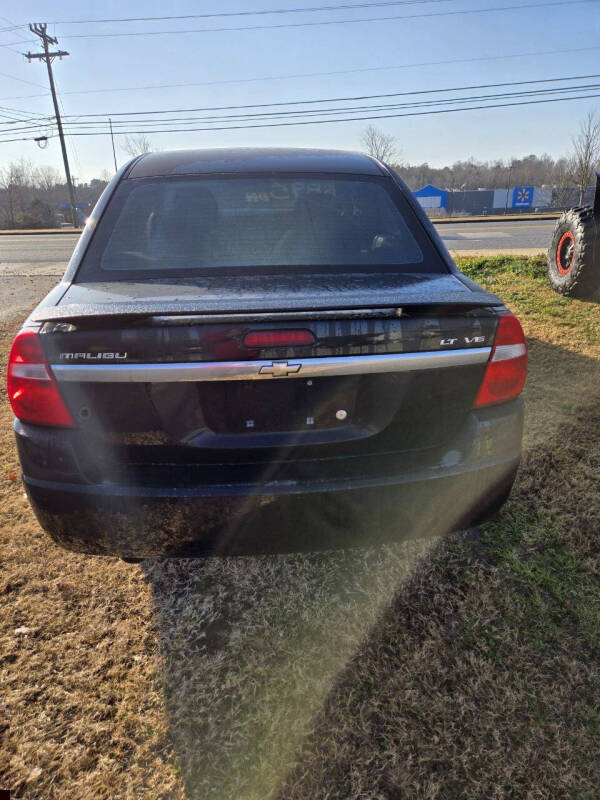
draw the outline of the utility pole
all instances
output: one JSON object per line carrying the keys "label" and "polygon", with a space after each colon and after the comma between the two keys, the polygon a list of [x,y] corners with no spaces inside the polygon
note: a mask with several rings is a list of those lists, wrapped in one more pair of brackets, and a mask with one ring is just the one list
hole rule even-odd
{"label": "utility pole", "polygon": [[514,164],[514,161],[511,162],[509,169],[507,181],[506,196],[504,213],[506,216],[508,209],[509,195],[511,176]]}
{"label": "utility pole", "polygon": [[57,57],[61,59],[70,54],[65,51],[58,50],[54,52],[49,52],[49,45],[58,45],[58,40],[46,34],[47,23],[31,23],[28,28],[41,39],[44,49],[44,53],[30,53],[24,54],[30,62],[34,60],[42,60],[46,63],[49,79],[62,153],[71,209],[71,216],[74,227],[78,227],[78,223],[74,190],[68,160],[65,140],[56,93],[52,69],[52,61]]}
{"label": "utility pole", "polygon": [[113,155],[114,160],[115,172],[119,171],[118,170],[116,156],[114,138],[113,131],[112,120],[113,119],[109,118],[110,132],[112,145]]}

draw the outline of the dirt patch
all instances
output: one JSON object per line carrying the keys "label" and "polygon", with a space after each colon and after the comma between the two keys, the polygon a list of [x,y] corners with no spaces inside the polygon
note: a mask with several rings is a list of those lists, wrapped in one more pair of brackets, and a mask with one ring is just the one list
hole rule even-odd
{"label": "dirt patch", "polygon": [[0,321],[4,323],[8,329],[12,329],[11,322],[17,317],[22,321],[39,302],[57,283],[60,277],[48,274],[36,275],[18,273],[13,275],[3,275],[0,284]]}

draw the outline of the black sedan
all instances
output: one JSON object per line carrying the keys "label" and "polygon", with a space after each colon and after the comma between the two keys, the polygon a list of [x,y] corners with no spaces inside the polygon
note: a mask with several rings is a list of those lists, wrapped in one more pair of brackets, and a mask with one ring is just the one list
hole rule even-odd
{"label": "black sedan", "polygon": [[521,453],[522,392],[528,357],[521,325],[502,303],[460,273],[411,193],[391,169],[367,155],[336,151],[227,149],[148,153],[123,166],[105,190],[78,243],[63,279],[31,314],[11,348],[8,387],[26,490],[40,523],[57,542],[72,550],[128,558],[266,552],[345,546],[453,530],[483,519],[501,505],[511,488]]}

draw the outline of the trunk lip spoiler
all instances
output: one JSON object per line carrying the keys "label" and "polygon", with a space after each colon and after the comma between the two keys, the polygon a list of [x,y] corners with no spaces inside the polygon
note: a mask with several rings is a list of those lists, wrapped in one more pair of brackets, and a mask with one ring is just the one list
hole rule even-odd
{"label": "trunk lip spoiler", "polygon": [[288,315],[298,313],[312,315],[328,311],[340,313],[360,313],[367,307],[370,314],[391,308],[418,309],[423,306],[434,307],[454,307],[458,309],[490,307],[496,308],[504,306],[504,301],[493,295],[481,290],[477,292],[448,294],[441,296],[423,294],[417,297],[401,295],[386,298],[386,302],[369,301],[368,297],[356,302],[347,299],[345,304],[322,304],[314,302],[310,307],[306,302],[267,304],[260,302],[247,303],[239,302],[235,305],[211,303],[184,304],[178,303],[108,303],[101,307],[90,304],[39,306],[28,318],[28,322],[35,323],[89,319],[117,320],[122,317],[135,318],[162,316],[184,317],[201,316],[207,320],[226,316],[239,318],[276,313]]}
{"label": "trunk lip spoiler", "polygon": [[270,380],[288,378],[307,378],[414,371],[483,364],[489,360],[492,347],[483,347],[404,353],[312,358],[294,358],[274,360],[192,362],[93,364],[53,364],[49,366],[59,382],[114,382],[161,383],[223,381],[244,380]]}

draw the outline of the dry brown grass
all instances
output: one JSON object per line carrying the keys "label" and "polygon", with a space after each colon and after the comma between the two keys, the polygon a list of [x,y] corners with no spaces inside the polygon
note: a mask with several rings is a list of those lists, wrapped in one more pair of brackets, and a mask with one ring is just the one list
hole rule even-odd
{"label": "dry brown grass", "polygon": [[[12,416],[4,395],[0,409],[0,491],[0,768],[0,788],[12,788],[15,797],[72,799],[121,797],[178,798],[184,796],[174,766],[157,672],[158,659],[150,590],[142,574],[115,559],[84,558],[55,547],[35,522],[19,480],[11,480],[11,473],[19,474],[12,432]],[[4,362],[16,325],[3,327],[0,342]]]}
{"label": "dry brown grass", "polygon": [[[5,728],[0,775],[21,798],[183,797],[184,789],[177,775],[183,775],[187,797],[262,797],[285,777],[303,735],[341,670],[429,542],[373,550],[225,560],[146,562],[142,570],[113,559],[86,558],[58,549],[36,525],[20,484],[7,476],[18,469],[8,408],[5,402],[0,447],[9,456],[2,473],[0,595],[0,645],[3,655]],[[6,347],[13,330],[4,332]]]}
{"label": "dry brown grass", "polygon": [[[483,532],[470,532],[443,542],[424,542],[346,553],[145,564],[140,568],[68,553],[55,547],[37,527],[18,483],[8,478],[17,467],[7,404],[0,411],[0,447],[4,457],[0,473],[0,788],[11,787],[16,797],[46,799],[138,798],[263,800],[267,797],[375,799],[426,798],[596,798],[600,779],[596,755],[600,721],[597,709],[600,605],[596,605],[600,570],[595,544],[598,527],[599,420],[594,408],[599,387],[600,356],[594,334],[600,322],[600,307],[561,299],[563,316],[543,315],[544,303],[554,310],[554,297],[542,282],[534,265],[518,273],[490,268],[482,279],[527,313],[526,328],[532,339],[531,374],[527,389],[527,457],[514,499],[498,523]],[[5,328],[0,348],[5,353],[12,330]]]}
{"label": "dry brown grass", "polygon": [[600,796],[599,734],[600,578],[598,535],[600,528],[600,494],[597,488],[600,459],[600,409],[597,404],[574,410],[571,421],[560,425],[546,443],[528,452],[515,493],[497,521],[481,531],[470,531],[438,544],[399,593],[341,678],[306,740],[296,766],[276,796],[301,800],[341,797],[379,800],[479,798],[594,799]]}

